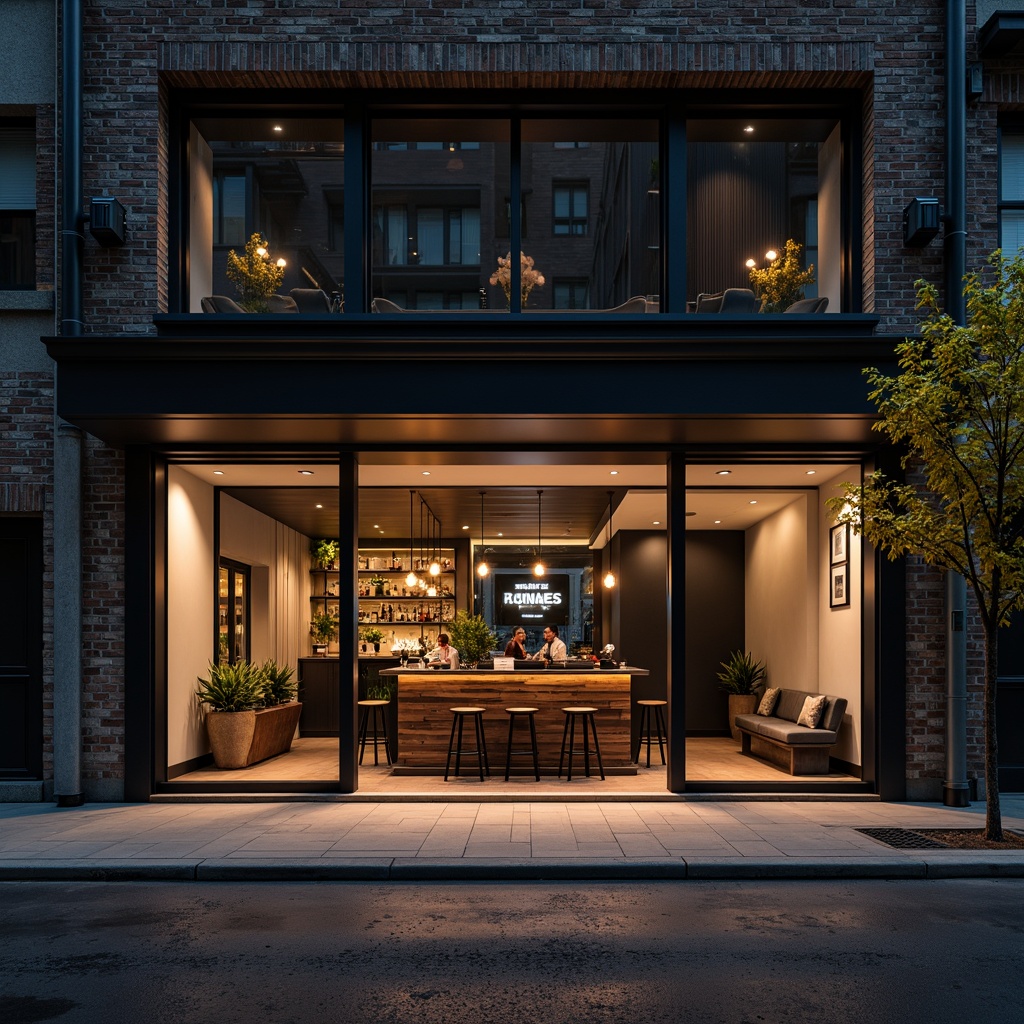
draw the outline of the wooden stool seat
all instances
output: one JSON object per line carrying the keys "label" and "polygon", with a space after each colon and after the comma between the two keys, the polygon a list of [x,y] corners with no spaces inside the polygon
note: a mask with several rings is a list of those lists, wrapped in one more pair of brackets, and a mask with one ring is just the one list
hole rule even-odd
{"label": "wooden stool seat", "polygon": [[647,750],[646,767],[650,767],[652,723],[651,719],[652,709],[654,714],[654,722],[662,764],[666,764],[664,745],[667,741],[667,730],[662,709],[668,704],[667,700],[638,700],[637,704],[641,709],[640,727],[636,752],[632,762],[639,764],[641,746],[645,737],[647,742]]}
{"label": "wooden stool seat", "polygon": [[[509,707],[504,710],[509,716],[509,723],[505,775],[505,782],[509,781],[512,755],[532,755],[536,781],[540,782],[539,757],[534,716],[540,709],[533,707]],[[529,722],[531,742],[531,749],[516,750],[512,748],[514,724],[517,716],[526,716]]]}
{"label": "wooden stool seat", "polygon": [[583,734],[583,745],[585,776],[590,777],[590,760],[587,731],[589,727],[593,740],[600,773],[600,777],[603,781],[605,777],[598,740],[594,716],[598,709],[594,707],[582,706],[562,707],[566,716],[559,762],[559,778],[561,777],[567,739],[569,748],[567,780],[571,782],[573,756],[575,745],[575,728],[577,718],[581,719]]}
{"label": "wooden stool seat", "polygon": [[[484,781],[485,774],[490,775],[482,717],[486,709],[478,706],[463,706],[449,708],[453,716],[453,721],[444,776],[446,782],[449,777],[452,754],[455,753],[455,776],[459,778],[462,755],[477,756],[480,781]],[[472,717],[474,726],[476,741],[476,750],[463,750],[463,726],[466,717]]]}
{"label": "wooden stool seat", "polygon": [[384,746],[388,765],[392,764],[390,749],[387,733],[387,728],[383,708],[389,704],[391,700],[383,699],[367,699],[356,702],[360,712],[358,732],[360,740],[359,764],[362,765],[371,717],[372,719],[372,739],[375,765],[379,765],[378,746],[382,742]]}

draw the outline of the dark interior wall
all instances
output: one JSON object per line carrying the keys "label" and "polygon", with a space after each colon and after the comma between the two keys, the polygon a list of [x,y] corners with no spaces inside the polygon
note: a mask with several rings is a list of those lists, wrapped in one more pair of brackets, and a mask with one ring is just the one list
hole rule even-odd
{"label": "dark interior wall", "polygon": [[688,531],[686,535],[686,591],[685,600],[687,645],[685,665],[686,677],[686,730],[689,735],[724,734],[728,732],[727,697],[717,687],[717,672],[730,653],[744,646],[744,535],[742,531],[713,532]]}

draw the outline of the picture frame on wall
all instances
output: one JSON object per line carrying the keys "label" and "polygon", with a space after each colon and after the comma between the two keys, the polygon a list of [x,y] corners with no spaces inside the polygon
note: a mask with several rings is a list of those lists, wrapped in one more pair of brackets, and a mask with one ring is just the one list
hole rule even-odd
{"label": "picture frame on wall", "polygon": [[831,608],[846,606],[850,605],[850,596],[849,591],[850,583],[848,562],[841,565],[832,566],[830,571],[829,603]]}
{"label": "picture frame on wall", "polygon": [[834,566],[848,561],[849,543],[849,524],[840,524],[830,528],[830,565]]}

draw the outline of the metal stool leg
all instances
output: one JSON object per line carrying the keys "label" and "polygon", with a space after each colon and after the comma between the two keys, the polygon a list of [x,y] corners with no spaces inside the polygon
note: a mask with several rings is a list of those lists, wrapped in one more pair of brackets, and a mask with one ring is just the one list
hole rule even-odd
{"label": "metal stool leg", "polygon": [[486,761],[486,756],[483,733],[482,715],[478,713],[473,715],[475,733],[477,745],[478,769],[481,782],[484,782],[484,769]]}
{"label": "metal stool leg", "polygon": [[514,713],[509,713],[509,727],[507,743],[507,749],[506,764],[504,780],[509,782],[511,765],[513,734],[514,722],[516,717]]}
{"label": "metal stool leg", "polygon": [[489,760],[486,745],[486,739],[483,721],[483,713],[481,712],[475,716],[478,721],[479,734],[478,747],[478,759],[482,756],[482,764],[487,776],[490,776]]}
{"label": "metal stool leg", "polygon": [[595,714],[591,713],[586,716],[590,718],[591,729],[594,741],[595,753],[597,758],[601,779],[605,781],[605,776],[596,729]]}
{"label": "metal stool leg", "polygon": [[528,715],[530,728],[532,751],[535,774],[535,778],[537,782],[541,781],[539,766],[539,757],[535,724],[535,717],[533,713]]}
{"label": "metal stool leg", "polygon": [[633,763],[639,764],[640,752],[643,741],[645,722],[647,717],[648,709],[645,705],[641,705],[641,717],[639,726],[638,737],[635,754],[633,758]]}
{"label": "metal stool leg", "polygon": [[570,782],[572,778],[572,768],[574,747],[576,714],[570,714],[569,739],[569,753],[567,779]]}
{"label": "metal stool leg", "polygon": [[369,708],[361,708],[360,713],[359,728],[358,733],[360,741],[360,749],[358,763],[362,765],[365,748]]}
{"label": "metal stool leg", "polygon": [[659,745],[659,750],[661,757],[662,765],[666,764],[665,750],[664,746],[667,741],[667,730],[664,719],[662,706],[658,706],[655,708]]}
{"label": "metal stool leg", "polygon": [[[386,721],[385,708],[382,706],[375,709],[374,735],[375,755],[376,751],[378,739],[377,726],[377,719],[379,715],[380,734],[383,738],[383,742],[385,747],[386,761],[387,765],[391,766],[393,762],[391,756]],[[376,756],[375,757],[375,764],[377,763]]]}
{"label": "metal stool leg", "polygon": [[456,730],[456,726],[460,719],[460,715],[454,715],[450,737],[444,777],[444,781],[448,781],[452,753]]}
{"label": "metal stool leg", "polygon": [[558,777],[561,778],[563,768],[563,764],[566,747],[566,741],[569,729],[570,715],[566,713],[561,747],[559,764]]}
{"label": "metal stool leg", "polygon": [[458,737],[456,751],[455,774],[457,778],[460,774],[461,757],[463,742],[463,738],[464,716],[460,714],[458,716]]}

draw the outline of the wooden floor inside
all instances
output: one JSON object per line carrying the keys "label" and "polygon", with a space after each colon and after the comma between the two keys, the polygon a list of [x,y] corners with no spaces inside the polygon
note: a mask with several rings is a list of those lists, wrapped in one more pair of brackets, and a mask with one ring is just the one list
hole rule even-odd
{"label": "wooden floor inside", "polygon": [[[338,780],[338,740],[334,738],[298,738],[290,752],[241,770],[202,769],[176,777],[175,783],[331,782]],[[792,776],[760,758],[741,755],[738,743],[729,737],[695,737],[687,740],[686,775],[688,781],[780,783],[790,786],[795,782],[823,783],[859,781],[853,776],[840,773],[810,776]],[[542,774],[540,784],[529,774],[513,774],[508,784],[504,780],[504,750],[492,752],[491,775],[484,784],[488,789],[501,789],[505,794],[556,793],[599,787],[605,792],[641,794],[666,791],[666,772],[655,744],[651,753],[651,768],[646,767],[646,746],[641,753],[641,763],[636,774],[610,775],[602,782],[592,760],[592,778],[584,777],[581,757],[574,762],[574,776],[571,783],[552,774]],[[440,797],[456,789],[481,785],[472,757],[463,763],[462,777],[445,782],[441,775],[397,775],[385,764],[374,766],[369,746],[359,770],[359,792],[383,796],[434,793]],[[526,772],[519,757],[517,772]]]}

